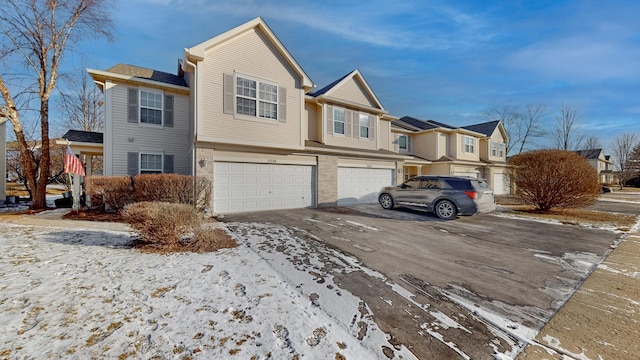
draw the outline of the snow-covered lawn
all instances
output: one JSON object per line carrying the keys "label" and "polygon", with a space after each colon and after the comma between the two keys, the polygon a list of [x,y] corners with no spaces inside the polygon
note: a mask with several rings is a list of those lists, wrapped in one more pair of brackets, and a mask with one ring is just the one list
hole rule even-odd
{"label": "snow-covered lawn", "polygon": [[[31,358],[131,358],[178,359],[189,358],[290,359],[299,357],[309,359],[386,359],[381,349],[391,346],[384,335],[359,307],[359,299],[343,291],[337,317],[324,311],[317,298],[303,296],[297,287],[305,287],[304,282],[315,283],[314,277],[299,278],[300,283],[291,284],[247,245],[206,254],[183,253],[166,255],[143,253],[127,247],[132,235],[127,232],[101,231],[0,223],[0,358],[14,359]],[[394,357],[400,359],[415,358],[404,347],[394,349]],[[368,330],[364,336],[361,331],[363,322]]]}

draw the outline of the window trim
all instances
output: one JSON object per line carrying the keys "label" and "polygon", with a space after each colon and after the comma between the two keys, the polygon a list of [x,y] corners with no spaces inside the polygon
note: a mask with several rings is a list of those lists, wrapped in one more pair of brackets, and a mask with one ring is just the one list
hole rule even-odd
{"label": "window trim", "polygon": [[491,142],[491,156],[494,157],[498,157],[498,143],[494,142]]}
{"label": "window trim", "polygon": [[[160,91],[155,91],[150,89],[144,88],[138,88],[138,123],[142,125],[149,126],[153,126],[160,127],[164,126],[164,92]],[[142,111],[144,107],[146,109],[156,110],[160,110],[160,123],[152,123],[143,121]],[[142,94],[143,92],[151,94],[154,94],[154,96],[159,95],[160,99],[160,106],[159,108],[148,106],[142,106]]]}
{"label": "window trim", "polygon": [[505,151],[506,147],[504,143],[499,143],[498,146],[498,154],[500,158],[504,158],[505,156]]}
{"label": "window trim", "polygon": [[[258,78],[256,77],[240,73],[234,73],[233,80],[233,94],[234,114],[239,117],[247,119],[257,119],[269,121],[279,122],[280,111],[279,107],[280,101],[280,92],[278,82]],[[238,94],[238,79],[241,79],[255,82],[255,97]],[[255,102],[255,115],[242,113],[238,111],[238,99],[240,98],[247,99]],[[260,92],[261,85],[273,86],[275,89],[275,100],[263,99]],[[261,112],[267,111],[270,112],[272,111],[265,108],[266,104],[274,105],[275,117],[261,116]]]}
{"label": "window trim", "polygon": [[[359,114],[358,119],[358,137],[361,139],[371,139],[371,129],[372,125],[370,119],[370,114],[366,113],[357,113]],[[367,125],[365,126],[364,127],[362,123],[363,119],[367,119],[366,120]],[[366,136],[363,136],[363,130],[366,129]]]}
{"label": "window trim", "polygon": [[[406,134],[399,134],[398,139],[398,147],[400,151],[409,151],[409,136]],[[403,149],[400,139],[403,138],[405,139],[405,146]]]}
{"label": "window trim", "polygon": [[[144,151],[140,151],[138,154],[138,174],[160,174],[164,173],[164,154],[160,152]],[[160,169],[158,173],[157,171],[159,170],[155,169],[143,169],[142,164],[142,156],[145,155],[149,155],[160,156]],[[147,171],[145,172],[142,171]]]}
{"label": "window trim", "polygon": [[[334,106],[333,109],[333,134],[336,135],[342,135],[344,136],[346,132],[346,114],[347,110],[346,109]],[[343,124],[342,131],[341,133],[336,131],[336,122],[342,123]],[[336,114],[339,110],[342,114],[342,121],[336,121]]]}
{"label": "window trim", "polygon": [[[475,152],[475,138],[470,136],[464,135],[463,138],[463,150],[465,153],[474,154]],[[470,143],[467,143],[467,140],[470,140]]]}

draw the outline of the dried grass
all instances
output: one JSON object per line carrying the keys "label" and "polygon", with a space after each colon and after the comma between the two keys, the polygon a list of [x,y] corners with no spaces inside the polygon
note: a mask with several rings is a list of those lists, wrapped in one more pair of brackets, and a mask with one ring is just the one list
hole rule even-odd
{"label": "dried grass", "polygon": [[518,216],[522,216],[541,219],[554,220],[566,224],[580,225],[598,227],[611,227],[626,232],[630,230],[632,226],[636,223],[637,219],[635,215],[628,214],[614,213],[591,210],[569,208],[563,209],[554,209],[547,212],[540,211],[529,205],[513,205],[508,207]]}

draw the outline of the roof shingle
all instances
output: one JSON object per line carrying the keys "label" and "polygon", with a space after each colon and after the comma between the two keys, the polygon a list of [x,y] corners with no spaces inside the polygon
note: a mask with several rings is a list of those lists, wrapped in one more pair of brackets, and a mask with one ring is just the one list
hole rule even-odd
{"label": "roof shingle", "polygon": [[185,81],[182,77],[168,73],[156,70],[125,64],[118,64],[106,70],[106,71],[118,74],[131,76],[142,79],[150,80],[173,85],[188,87]]}

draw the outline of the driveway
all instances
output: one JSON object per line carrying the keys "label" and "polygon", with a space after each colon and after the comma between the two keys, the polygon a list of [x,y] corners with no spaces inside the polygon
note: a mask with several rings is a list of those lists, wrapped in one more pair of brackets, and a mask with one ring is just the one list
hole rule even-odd
{"label": "driveway", "polygon": [[[494,352],[506,353],[510,345],[517,352],[520,340],[532,339],[535,333],[568,298],[595,266],[604,258],[620,235],[608,231],[511,218],[502,214],[480,214],[451,221],[442,221],[427,213],[408,210],[383,211],[377,204],[343,208],[321,209],[302,209],[228,215],[224,220],[233,229],[237,223],[273,223],[289,229],[319,252],[325,247],[353,256],[366,267],[384,275],[382,280],[370,274],[346,272],[334,263],[313,271],[323,276],[332,276],[337,284],[365,301],[378,325],[396,341],[406,346],[420,358],[491,358]],[[454,321],[440,321],[435,328],[429,320],[441,317]],[[410,296],[397,296],[402,291],[410,291]],[[265,246],[257,251],[271,251]]]}

